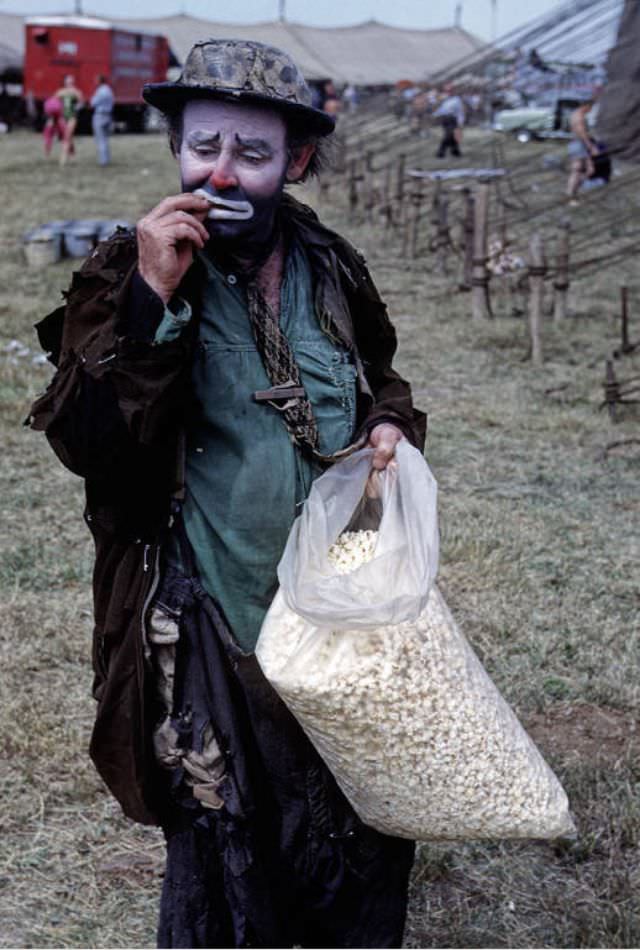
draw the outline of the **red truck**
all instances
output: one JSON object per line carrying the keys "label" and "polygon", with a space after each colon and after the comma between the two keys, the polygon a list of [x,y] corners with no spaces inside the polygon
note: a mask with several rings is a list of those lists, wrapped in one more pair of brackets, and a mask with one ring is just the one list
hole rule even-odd
{"label": "red truck", "polygon": [[[95,90],[99,73],[107,76],[115,97],[114,122],[125,124],[129,131],[142,131],[145,127],[148,108],[140,96],[143,83],[165,81],[170,63],[170,51],[166,37],[158,34],[123,29],[101,19],[69,16],[41,16],[25,18],[24,96],[38,125],[42,123],[44,101],[62,86],[65,75],[71,75],[88,102]],[[90,111],[85,108],[79,117],[79,126],[88,124]]]}

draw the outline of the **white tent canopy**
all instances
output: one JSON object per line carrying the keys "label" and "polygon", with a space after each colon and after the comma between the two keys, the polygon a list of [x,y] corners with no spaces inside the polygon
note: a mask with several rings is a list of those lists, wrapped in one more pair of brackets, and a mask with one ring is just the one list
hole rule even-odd
{"label": "white tent canopy", "polygon": [[[194,42],[211,37],[252,39],[284,49],[292,56],[308,79],[330,78],[339,83],[348,82],[361,85],[392,84],[400,80],[420,81],[483,47],[483,43],[464,30],[456,27],[434,30],[412,30],[393,27],[372,20],[350,27],[320,28],[279,21],[250,24],[224,23],[200,19],[185,15],[171,17],[135,19],[128,18],[110,19],[113,25],[128,29],[160,33],[166,36],[174,53],[181,62]],[[0,35],[6,44],[22,54],[24,50],[24,17],[0,13]]]}

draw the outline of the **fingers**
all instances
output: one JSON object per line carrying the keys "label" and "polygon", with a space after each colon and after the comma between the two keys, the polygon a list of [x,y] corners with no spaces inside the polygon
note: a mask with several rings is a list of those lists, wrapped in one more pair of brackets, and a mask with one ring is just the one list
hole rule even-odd
{"label": "fingers", "polygon": [[180,210],[193,213],[206,212],[209,207],[209,202],[201,196],[189,192],[185,192],[178,195],[165,198],[148,213],[143,220],[156,220],[174,212]]}
{"label": "fingers", "polygon": [[157,222],[156,229],[158,236],[163,236],[173,243],[177,240],[190,240],[202,249],[209,237],[206,227],[192,215],[182,211],[177,211],[164,217]]}
{"label": "fingers", "polygon": [[377,470],[381,470],[385,469],[394,456],[398,442],[404,438],[403,432],[394,425],[387,423],[383,423],[374,427],[371,432],[369,438],[369,445],[375,449],[372,461],[372,467]]}
{"label": "fingers", "polygon": [[384,470],[393,457],[395,452],[396,441],[392,442],[381,442],[376,448],[372,461],[372,467],[377,470]]}
{"label": "fingers", "polygon": [[192,226],[185,222],[179,223],[170,229],[169,239],[172,243],[176,244],[182,241],[189,241],[197,247],[201,249],[205,246],[205,240],[200,233]]}
{"label": "fingers", "polygon": [[139,255],[138,268],[141,275],[147,283],[166,303],[179,285],[193,258],[193,251],[204,247],[209,238],[207,230],[200,218],[208,211],[209,203],[203,198],[190,193],[165,198],[137,224],[138,251]]}
{"label": "fingers", "polygon": [[152,240],[157,236],[162,235],[166,236],[168,229],[179,227],[183,232],[185,224],[190,227],[202,238],[198,246],[202,247],[208,239],[208,232],[201,220],[183,208],[169,208],[161,215],[155,214],[156,209],[138,222],[137,231],[140,240]]}
{"label": "fingers", "polygon": [[377,471],[382,471],[388,468],[391,468],[395,466],[395,444],[393,450],[383,451],[377,450],[372,460],[372,468]]}

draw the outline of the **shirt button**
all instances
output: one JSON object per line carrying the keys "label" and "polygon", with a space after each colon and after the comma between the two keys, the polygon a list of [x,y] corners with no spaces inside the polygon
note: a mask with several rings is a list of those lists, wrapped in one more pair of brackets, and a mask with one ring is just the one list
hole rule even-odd
{"label": "shirt button", "polygon": [[235,285],[237,282],[237,277],[233,274],[229,274],[227,277],[227,281],[229,285]]}

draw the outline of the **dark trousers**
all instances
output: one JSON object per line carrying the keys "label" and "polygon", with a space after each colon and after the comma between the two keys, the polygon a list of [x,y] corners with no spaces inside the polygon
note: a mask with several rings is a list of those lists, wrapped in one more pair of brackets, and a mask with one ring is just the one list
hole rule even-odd
{"label": "dark trousers", "polygon": [[443,136],[435,157],[445,157],[447,150],[450,149],[452,154],[457,157],[461,155],[458,143],[455,137],[455,131],[458,126],[457,119],[453,116],[444,115],[442,119]]}
{"label": "dark trousers", "polygon": [[180,620],[174,692],[174,720],[184,743],[194,749],[208,724],[213,726],[228,771],[218,790],[225,804],[218,810],[206,809],[189,794],[179,767],[171,775],[163,825],[167,842],[167,863],[161,902],[158,941],[159,947],[401,947],[406,912],[408,881],[414,854],[414,842],[382,835],[360,822],[300,726],[265,679],[253,655],[243,655],[233,641],[217,607],[194,578],[189,579],[169,570],[159,596]]}

